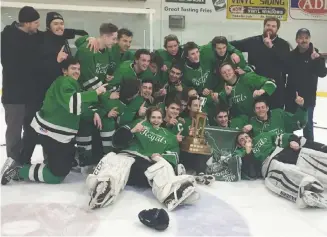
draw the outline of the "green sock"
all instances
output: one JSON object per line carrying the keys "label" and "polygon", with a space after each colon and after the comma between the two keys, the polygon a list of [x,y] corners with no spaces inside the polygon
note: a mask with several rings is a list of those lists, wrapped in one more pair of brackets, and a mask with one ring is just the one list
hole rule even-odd
{"label": "green sock", "polygon": [[52,174],[47,165],[43,164],[34,164],[32,165],[24,165],[19,171],[19,176],[25,180],[48,183],[49,184],[56,184],[61,183],[64,179],[66,177],[59,177]]}

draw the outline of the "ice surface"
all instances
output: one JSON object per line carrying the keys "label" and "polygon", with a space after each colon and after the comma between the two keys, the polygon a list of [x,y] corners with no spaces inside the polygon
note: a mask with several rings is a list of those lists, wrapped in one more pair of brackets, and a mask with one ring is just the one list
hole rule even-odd
{"label": "ice surface", "polygon": [[[137,216],[141,210],[156,207],[163,207],[153,196],[150,190],[143,190],[126,187],[114,205],[97,211],[91,211],[87,210],[88,196],[84,182],[85,178],[80,174],[71,172],[63,184],[55,185],[42,184],[23,182],[12,182],[6,186],[1,186],[1,236],[38,236],[42,235],[53,236],[84,236],[88,235],[101,236],[214,236],[327,236],[327,210],[311,209],[299,210],[294,204],[269,192],[265,187],[262,181],[244,181],[236,183],[217,182],[211,187],[199,187],[201,198],[198,203],[192,206],[184,206],[170,213],[170,226],[165,232],[157,232],[147,228],[140,223]],[[317,141],[327,142],[327,130],[315,129]],[[38,146],[33,156],[33,162],[42,161],[42,148]],[[1,167],[5,160],[5,147],[0,147]],[[1,134],[3,141],[5,128],[4,121],[2,121]],[[1,111],[1,120],[5,117]]]}

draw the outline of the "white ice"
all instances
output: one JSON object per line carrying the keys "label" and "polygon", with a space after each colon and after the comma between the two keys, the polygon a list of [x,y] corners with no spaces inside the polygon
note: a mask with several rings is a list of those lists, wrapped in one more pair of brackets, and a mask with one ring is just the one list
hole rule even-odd
{"label": "white ice", "polygon": [[[88,196],[84,182],[84,178],[81,174],[70,173],[63,183],[58,185],[53,185],[23,182],[12,182],[6,186],[1,186],[1,236],[38,236],[42,235],[53,236],[84,236],[88,235],[101,236],[149,236],[153,235],[164,236],[311,236],[327,236],[327,211],[316,209],[299,209],[292,203],[269,192],[265,187],[262,181],[244,181],[237,183],[216,182],[212,187],[198,187],[202,197],[196,205],[180,208],[170,214],[170,227],[164,232],[156,232],[143,226],[138,219],[138,214],[141,210],[155,207],[160,208],[162,207],[152,195],[150,190],[137,190],[130,188],[125,189],[115,204],[102,210],[92,211],[87,211]],[[317,141],[327,143],[327,130],[315,129]],[[33,161],[43,161],[41,147],[38,146],[33,156]],[[1,167],[5,160],[5,147],[0,147],[1,155]],[[2,121],[1,136],[1,142],[4,141],[5,126]],[[3,120],[3,109],[1,108],[1,119]]]}
{"label": "white ice", "polygon": [[[262,181],[244,181],[236,183],[215,182],[212,187],[199,187],[201,198],[198,203],[192,206],[186,206],[169,213],[170,219],[169,228],[163,232],[157,232],[142,225],[138,219],[138,213],[142,210],[157,207],[162,207],[152,195],[151,190],[136,190],[132,188],[126,188],[119,197],[118,201],[112,206],[94,211],[87,210],[88,196],[84,182],[85,178],[81,174],[71,173],[62,184],[56,185],[22,182],[12,182],[5,186],[1,186],[1,235],[6,236],[131,236],[281,236],[327,236],[327,211],[319,209],[298,209],[295,204],[277,196],[267,190]],[[318,98],[315,116],[315,121],[326,121],[323,115],[327,106],[327,98]],[[315,129],[316,141],[327,143],[327,130],[321,129]],[[0,144],[4,143],[5,124],[3,108],[0,107],[0,121],[1,127]],[[43,161],[41,147],[37,146],[33,156],[33,162]],[[1,167],[6,158],[5,146],[0,147]]]}

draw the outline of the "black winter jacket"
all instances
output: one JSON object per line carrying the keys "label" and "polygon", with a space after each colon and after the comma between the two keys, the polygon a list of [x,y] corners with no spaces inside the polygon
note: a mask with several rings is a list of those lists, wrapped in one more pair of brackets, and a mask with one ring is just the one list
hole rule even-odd
{"label": "black winter jacket", "polygon": [[7,104],[24,104],[32,98],[30,96],[35,90],[34,86],[37,78],[35,73],[38,67],[38,48],[42,40],[42,32],[38,32],[34,34],[29,34],[19,29],[17,22],[13,22],[11,25],[7,25],[1,33],[1,61],[3,69],[2,72],[2,103]]}
{"label": "black winter jacket", "polygon": [[[290,111],[293,112],[294,103],[296,92],[302,97],[304,98],[304,104],[306,107],[311,106],[315,106],[316,102],[316,94],[318,81],[318,77],[326,77],[326,69],[325,60],[321,55],[319,58],[312,60],[311,55],[313,52],[313,45],[310,43],[309,49],[304,52],[300,52],[298,47],[291,51],[285,63],[287,66],[288,77],[286,90],[288,99],[288,107],[292,106],[291,107]],[[318,49],[315,48],[315,51],[319,53]]]}
{"label": "black winter jacket", "polygon": [[[272,40],[274,46],[272,48],[268,48],[263,41],[263,35],[259,35],[247,38],[241,40],[233,41],[229,42],[240,51],[248,53],[248,64],[255,66],[255,73],[266,77],[274,80],[277,86],[276,90],[271,97],[270,101],[272,110],[274,108],[282,108],[284,104],[285,89],[286,79],[286,75],[284,69],[283,60],[278,56],[286,54],[287,55],[290,51],[290,47],[287,41],[277,36]],[[275,54],[277,50],[278,54]]]}
{"label": "black winter jacket", "polygon": [[63,46],[64,46],[64,51],[70,56],[72,56],[70,47],[68,41],[70,39],[74,39],[76,35],[87,35],[87,32],[83,31],[84,30],[65,29],[63,36],[58,36],[54,34],[50,31],[43,32],[43,41],[39,49],[39,57],[40,63],[39,61],[38,81],[38,85],[39,89],[37,93],[37,101],[43,101],[46,92],[56,78],[62,75],[61,67],[57,60],[57,56]]}

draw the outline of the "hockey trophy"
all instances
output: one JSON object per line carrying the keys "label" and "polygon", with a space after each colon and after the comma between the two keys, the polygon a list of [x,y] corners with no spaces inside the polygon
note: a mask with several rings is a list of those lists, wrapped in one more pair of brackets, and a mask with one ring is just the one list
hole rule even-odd
{"label": "hockey trophy", "polygon": [[181,145],[181,150],[185,152],[197,154],[210,155],[212,154],[211,148],[208,144],[206,140],[204,135],[207,116],[207,114],[202,112],[202,107],[204,102],[203,98],[200,97],[200,107],[199,111],[197,111],[192,119],[192,123],[191,128],[194,132],[190,135],[185,137],[182,142]]}

